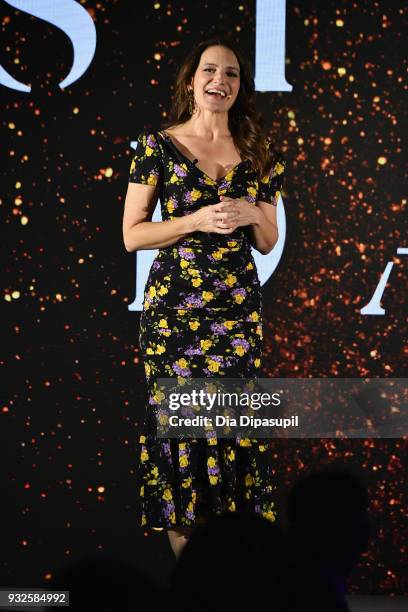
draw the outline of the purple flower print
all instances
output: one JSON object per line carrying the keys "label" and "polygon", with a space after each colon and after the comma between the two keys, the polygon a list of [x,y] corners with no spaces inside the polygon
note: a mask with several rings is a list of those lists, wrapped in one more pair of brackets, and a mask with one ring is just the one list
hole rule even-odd
{"label": "purple flower print", "polygon": [[246,296],[246,292],[244,288],[237,288],[233,290],[232,293],[233,296],[238,295],[240,295],[244,297]]}
{"label": "purple flower print", "polygon": [[241,346],[248,350],[249,346],[249,342],[242,338],[236,338],[231,343],[234,348],[237,346]]}
{"label": "purple flower print", "polygon": [[203,300],[201,297],[197,296],[193,293],[191,293],[186,296],[183,303],[176,306],[177,309],[183,309],[188,308],[195,307],[199,308],[203,306]]}
{"label": "purple flower print", "polygon": [[192,252],[187,251],[186,248],[181,247],[178,251],[180,256],[187,260],[194,260],[195,258],[195,254]]}
{"label": "purple flower print", "polygon": [[175,506],[173,501],[171,500],[163,500],[164,502],[164,514],[165,518],[169,518],[171,514],[175,511]]}
{"label": "purple flower print", "polygon": [[212,323],[210,327],[212,332],[217,335],[225,335],[227,332],[226,326],[225,328],[224,325],[219,323]]}
{"label": "purple flower print", "polygon": [[188,348],[188,349],[184,351],[184,354],[188,356],[197,355],[202,355],[203,353],[202,349],[199,347],[195,347],[195,349],[193,346],[189,347]]}
{"label": "purple flower print", "polygon": [[177,375],[183,376],[187,376],[191,375],[191,370],[188,368],[181,367],[177,362],[175,362],[172,364],[172,368]]}
{"label": "purple flower print", "polygon": [[213,285],[214,283],[214,286],[222,290],[230,289],[229,288],[225,282],[224,282],[219,279],[215,279]]}
{"label": "purple flower print", "polygon": [[183,168],[178,164],[174,164],[174,172],[179,178],[183,178],[187,176],[187,173],[185,169]]}

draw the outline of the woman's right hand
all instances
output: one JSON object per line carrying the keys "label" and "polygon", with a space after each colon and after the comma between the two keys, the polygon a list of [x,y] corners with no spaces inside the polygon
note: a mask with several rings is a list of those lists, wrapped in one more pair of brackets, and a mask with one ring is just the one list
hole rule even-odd
{"label": "woman's right hand", "polygon": [[231,234],[236,228],[235,222],[238,218],[238,214],[236,208],[236,204],[223,202],[222,212],[218,212],[214,209],[220,205],[218,204],[208,205],[201,208],[189,216],[191,220],[193,228],[193,231],[212,232],[223,234]]}

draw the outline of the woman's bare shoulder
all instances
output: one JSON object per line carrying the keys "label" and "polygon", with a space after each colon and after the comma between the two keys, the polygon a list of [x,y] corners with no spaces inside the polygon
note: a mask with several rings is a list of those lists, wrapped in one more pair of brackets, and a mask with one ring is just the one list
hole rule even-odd
{"label": "woman's bare shoulder", "polygon": [[181,125],[171,126],[169,127],[161,130],[161,131],[170,135],[179,136],[187,135],[184,128],[184,124],[179,124]]}

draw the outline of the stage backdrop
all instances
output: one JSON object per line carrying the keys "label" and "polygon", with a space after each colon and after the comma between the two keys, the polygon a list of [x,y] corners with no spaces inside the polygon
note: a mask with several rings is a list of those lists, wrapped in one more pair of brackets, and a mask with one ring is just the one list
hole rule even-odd
{"label": "stage backdrop", "polygon": [[[116,552],[129,559],[143,560],[157,576],[166,571],[171,557],[164,534],[147,536],[135,525],[137,441],[145,403],[144,373],[138,340],[141,293],[153,252],[127,254],[122,241],[122,216],[133,144],[142,128],[158,129],[168,112],[173,80],[182,60],[196,42],[217,34],[232,36],[254,65],[258,105],[275,145],[287,158],[287,171],[279,211],[280,243],[271,255],[256,259],[263,285],[265,348],[262,375],[266,377],[338,377],[399,378],[407,374],[407,226],[403,139],[407,119],[403,106],[406,66],[402,35],[407,17],[406,2],[325,0],[250,2],[137,2],[112,0],[0,1],[1,42],[0,74],[2,154],[0,203],[3,211],[3,318],[1,430],[8,460],[2,463],[1,584],[47,586],[57,566],[86,552]],[[279,489],[278,507],[283,525],[285,496],[292,483],[313,469],[332,464],[349,466],[359,474],[369,489],[373,536],[368,553],[362,559],[349,585],[353,592],[408,593],[408,585],[401,566],[406,558],[407,442],[402,439],[278,440],[274,440],[274,470]]]}

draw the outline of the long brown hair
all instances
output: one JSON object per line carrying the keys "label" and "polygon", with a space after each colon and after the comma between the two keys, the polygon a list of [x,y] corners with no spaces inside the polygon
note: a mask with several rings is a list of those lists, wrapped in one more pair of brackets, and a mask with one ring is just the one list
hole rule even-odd
{"label": "long brown hair", "polygon": [[271,156],[266,146],[265,137],[263,129],[264,123],[262,115],[257,111],[254,101],[255,89],[254,80],[251,66],[235,43],[224,37],[218,37],[203,41],[193,48],[181,66],[177,75],[169,115],[162,129],[185,123],[190,118],[187,87],[195,73],[199,64],[201,56],[205,49],[212,46],[222,46],[231,50],[237,58],[240,68],[240,88],[235,102],[228,113],[228,125],[235,144],[243,160],[249,159],[253,167],[263,176],[269,172],[271,165]]}

